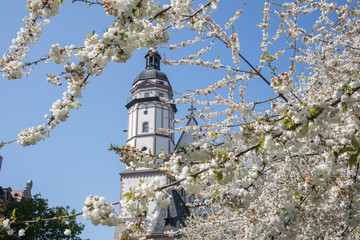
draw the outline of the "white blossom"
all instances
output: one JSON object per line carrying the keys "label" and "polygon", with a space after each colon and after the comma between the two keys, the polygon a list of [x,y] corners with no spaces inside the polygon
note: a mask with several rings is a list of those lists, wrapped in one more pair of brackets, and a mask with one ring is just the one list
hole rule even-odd
{"label": "white blossom", "polygon": [[70,229],[66,229],[64,232],[64,235],[68,236],[71,235],[71,230]]}
{"label": "white blossom", "polygon": [[18,233],[19,237],[25,236],[25,230],[24,229],[20,229]]}

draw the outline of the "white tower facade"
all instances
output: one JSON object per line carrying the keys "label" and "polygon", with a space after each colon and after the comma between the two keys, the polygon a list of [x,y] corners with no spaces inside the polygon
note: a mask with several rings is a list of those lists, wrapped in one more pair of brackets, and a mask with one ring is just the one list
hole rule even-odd
{"label": "white tower facade", "polygon": [[[131,100],[126,104],[128,111],[128,117],[127,144],[143,151],[149,151],[153,154],[157,154],[161,152],[168,154],[173,152],[175,147],[174,140],[174,133],[160,133],[157,129],[161,128],[174,130],[174,122],[173,124],[174,115],[177,110],[175,105],[161,102],[159,98],[163,97],[169,99],[173,99],[173,92],[169,81],[165,73],[160,70],[160,55],[156,52],[149,51],[145,56],[146,62],[146,69],[135,78],[131,92],[132,96]],[[127,193],[132,185],[137,184],[142,180],[146,182],[156,178],[160,178],[162,184],[167,184],[168,180],[166,175],[157,169],[152,169],[144,168],[135,170],[128,168],[120,174],[121,185],[120,196],[120,200]],[[115,239],[118,239],[118,237],[124,227],[124,223],[115,228]],[[155,203],[151,203],[147,212],[150,213],[155,209]],[[124,221],[131,220],[125,218]]]}

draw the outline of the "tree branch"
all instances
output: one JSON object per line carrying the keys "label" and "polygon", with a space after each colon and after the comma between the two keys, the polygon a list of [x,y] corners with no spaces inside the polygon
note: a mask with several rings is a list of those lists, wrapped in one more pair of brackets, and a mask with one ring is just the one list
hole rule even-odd
{"label": "tree branch", "polygon": [[[83,212],[78,212],[80,213],[70,214],[72,215],[61,216],[49,218],[39,219],[33,220],[19,221],[15,221],[15,223],[25,224],[29,224],[41,222],[50,221],[56,220],[69,219],[76,217],[83,214]],[[115,205],[120,204],[120,201],[116,201],[118,202],[111,203],[111,205]]]}

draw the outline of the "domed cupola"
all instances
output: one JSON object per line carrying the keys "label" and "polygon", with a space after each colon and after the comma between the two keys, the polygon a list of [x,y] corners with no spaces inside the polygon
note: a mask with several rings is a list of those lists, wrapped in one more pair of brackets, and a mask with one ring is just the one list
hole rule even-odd
{"label": "domed cupola", "polygon": [[145,70],[138,75],[134,80],[133,85],[134,85],[140,81],[144,80],[153,79],[158,79],[166,81],[167,82],[169,86],[170,84],[167,77],[165,73],[160,70],[160,65],[161,57],[159,53],[150,51],[145,55],[146,62],[146,66]]}

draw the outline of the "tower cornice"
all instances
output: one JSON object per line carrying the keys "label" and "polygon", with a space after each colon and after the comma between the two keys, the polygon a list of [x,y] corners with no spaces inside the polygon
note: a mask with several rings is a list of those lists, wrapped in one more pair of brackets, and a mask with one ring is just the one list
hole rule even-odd
{"label": "tower cornice", "polygon": [[[160,97],[156,96],[151,97],[137,98],[131,100],[130,102],[125,105],[127,109],[129,109],[137,103],[146,102],[156,101],[161,102],[160,99]],[[175,104],[170,104],[170,105],[174,112],[175,114],[177,111],[177,109]]]}

